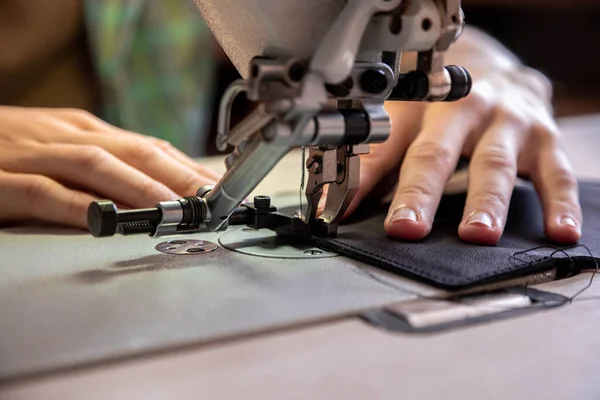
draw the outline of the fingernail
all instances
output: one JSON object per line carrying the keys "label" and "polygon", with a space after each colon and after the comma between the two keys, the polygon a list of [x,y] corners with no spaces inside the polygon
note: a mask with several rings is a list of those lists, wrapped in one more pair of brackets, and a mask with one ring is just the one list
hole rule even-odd
{"label": "fingernail", "polygon": [[565,226],[576,227],[577,225],[574,219],[569,217],[565,217],[561,219],[560,224]]}
{"label": "fingernail", "polygon": [[468,217],[467,221],[467,225],[483,225],[489,228],[493,227],[492,226],[492,219],[489,214],[488,214],[484,212],[474,212]]}
{"label": "fingernail", "polygon": [[415,222],[417,221],[417,216],[416,212],[412,209],[407,207],[401,207],[396,209],[390,214],[389,221],[393,223],[394,222],[403,220],[407,220]]}

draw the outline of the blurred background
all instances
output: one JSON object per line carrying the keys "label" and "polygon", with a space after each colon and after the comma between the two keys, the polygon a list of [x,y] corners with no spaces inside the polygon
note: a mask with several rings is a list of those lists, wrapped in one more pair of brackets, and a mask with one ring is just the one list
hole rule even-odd
{"label": "blurred background", "polygon": [[562,116],[600,112],[600,0],[462,0],[467,23],[485,30],[504,43],[528,65],[541,70],[553,80],[555,88],[555,107],[557,115]]}

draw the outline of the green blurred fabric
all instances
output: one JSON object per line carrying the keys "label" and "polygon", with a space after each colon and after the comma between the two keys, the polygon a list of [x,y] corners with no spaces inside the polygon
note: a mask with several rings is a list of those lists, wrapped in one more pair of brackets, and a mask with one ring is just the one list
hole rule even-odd
{"label": "green blurred fabric", "polygon": [[215,62],[212,36],[198,10],[191,0],[85,0],[85,19],[93,62],[101,84],[102,105],[101,116],[107,121],[122,128],[167,140],[193,157],[202,155],[206,143],[212,111],[212,97]]}

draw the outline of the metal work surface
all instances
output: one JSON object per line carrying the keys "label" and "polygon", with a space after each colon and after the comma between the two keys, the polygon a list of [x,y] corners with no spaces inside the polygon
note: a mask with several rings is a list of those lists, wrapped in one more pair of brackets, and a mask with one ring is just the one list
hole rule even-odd
{"label": "metal work surface", "polygon": [[[600,279],[572,305],[547,312],[431,336],[411,336],[381,332],[353,319],[344,321],[195,348],[186,346],[184,351],[154,354],[154,350],[165,350],[284,327],[342,317],[373,306],[387,304],[428,292],[427,288],[394,278],[395,285],[406,286],[406,294],[370,279],[357,268],[361,264],[339,257],[310,260],[279,260],[249,256],[221,249],[202,255],[166,255],[153,248],[163,240],[138,237],[95,239],[69,231],[26,228],[0,230],[0,325],[0,370],[1,378],[69,365],[82,367],[13,383],[0,392],[0,399],[60,398],[152,398],[168,392],[170,397],[232,398],[251,394],[263,398],[388,398],[400,395],[410,398],[598,398],[600,387],[594,379],[599,373]],[[578,174],[587,179],[599,177],[600,165],[594,159],[600,146],[599,119],[588,119],[588,129],[580,129],[577,120],[564,121],[563,127],[570,127],[568,149]],[[290,181],[290,171],[300,173],[300,160],[293,153],[258,190],[264,194],[271,184]],[[539,286],[544,289],[572,295],[589,281],[589,273],[567,280]],[[84,364],[113,358],[124,359],[133,354],[147,357],[86,369]],[[193,235],[217,244],[218,234]]]}
{"label": "metal work surface", "polygon": [[[154,247],[162,241],[145,236],[95,239],[83,234],[75,235],[68,231],[48,232],[14,228],[0,232],[2,274],[0,278],[0,319],[2,326],[0,345],[0,379],[151,351],[181,346],[341,315],[402,299],[408,296],[367,278],[356,270],[356,263],[340,257],[315,259],[310,261],[252,257],[223,249],[200,255],[171,255],[158,252]],[[217,233],[189,236],[217,243]]]}
{"label": "metal work surface", "polygon": [[[376,399],[553,399],[594,400],[600,398],[600,386],[598,382],[600,345],[600,300],[582,300],[567,307],[527,317],[475,327],[446,334],[426,336],[394,335],[374,329],[360,321],[348,320],[180,352],[149,359],[138,360],[96,369],[78,372],[8,387],[1,400],[39,399],[58,400],[69,398],[103,399],[164,398],[191,399],[201,398],[214,399],[342,399],[353,400]],[[590,279],[588,273],[565,284],[550,284],[572,294]],[[584,297],[600,296],[600,279]]]}

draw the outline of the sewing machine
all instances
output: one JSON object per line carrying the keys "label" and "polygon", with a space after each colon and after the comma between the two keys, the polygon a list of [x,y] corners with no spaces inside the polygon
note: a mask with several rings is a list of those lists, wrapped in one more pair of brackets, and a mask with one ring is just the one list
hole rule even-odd
{"label": "sewing machine", "polygon": [[[146,233],[153,237],[225,230],[230,224],[274,229],[279,235],[305,240],[311,236],[336,236],[338,225],[358,189],[360,169],[360,155],[369,153],[369,144],[384,142],[390,134],[391,121],[384,107],[384,101],[455,101],[468,95],[472,86],[469,72],[460,66],[445,66],[445,52],[462,34],[464,19],[459,0],[313,0],[300,2],[271,0],[238,1],[234,0],[196,0],[198,7],[219,42],[244,79],[232,83],[223,95],[219,110],[217,147],[224,151],[231,145],[235,150],[226,158],[227,171],[216,187],[203,187],[193,196],[173,201],[161,202],[151,209],[121,211],[110,201],[96,202],[89,207],[88,221],[91,233],[97,237]],[[309,148],[306,163],[308,176],[305,194],[308,206],[291,216],[279,213],[266,196],[258,196],[252,204],[240,204],[291,149]],[[230,115],[238,95],[244,95],[255,105],[240,122],[232,127]],[[416,69],[408,73],[400,73],[402,52],[419,52]],[[328,187],[324,210],[317,216],[317,209],[325,188]]]}

